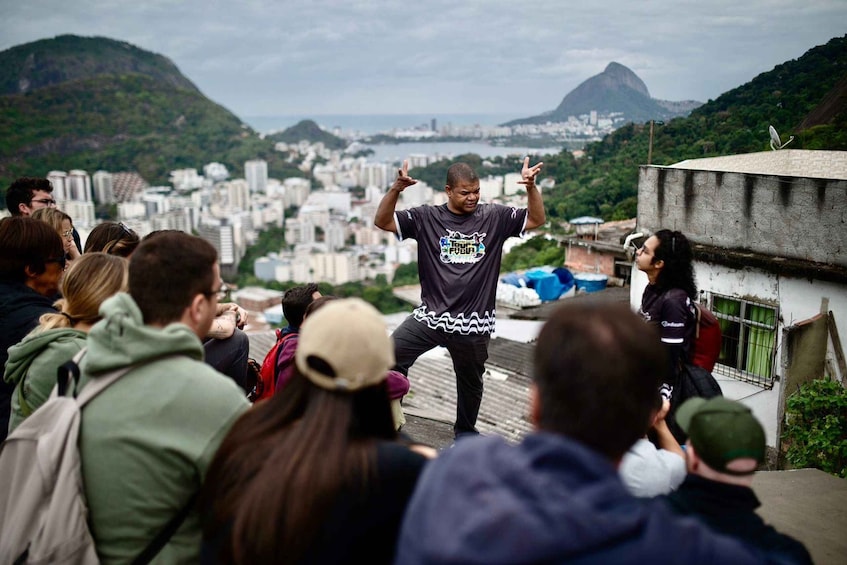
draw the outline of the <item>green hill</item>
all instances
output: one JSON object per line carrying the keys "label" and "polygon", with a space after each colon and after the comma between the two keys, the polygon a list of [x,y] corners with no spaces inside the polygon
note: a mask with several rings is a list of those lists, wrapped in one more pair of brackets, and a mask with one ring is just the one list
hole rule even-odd
{"label": "green hill", "polygon": [[223,162],[234,174],[239,174],[246,159],[266,158],[271,176],[302,176],[301,172],[287,163],[273,149],[273,142],[262,139],[231,112],[208,99],[166,58],[111,39],[61,36],[14,47],[0,53],[0,186],[6,186],[17,176],[45,176],[49,170],[87,169],[90,173],[99,170],[135,170],[152,183],[165,184],[170,170],[187,167],[198,168],[211,161]]}
{"label": "green hill", "polygon": [[326,147],[330,149],[343,149],[347,147],[348,143],[343,139],[335,135],[320,128],[318,124],[312,120],[303,120],[281,132],[266,136],[266,138],[275,142],[296,143],[304,140],[314,143],[321,142]]}
{"label": "green hill", "polygon": [[[687,159],[770,150],[768,126],[773,125],[785,140],[794,135],[791,149],[847,150],[847,106],[844,102],[847,89],[847,35],[813,48],[797,59],[786,62],[694,110],[689,117],[675,119],[654,127],[652,164],[667,165]],[[577,160],[569,153],[545,157],[545,173],[555,177],[556,187],[544,196],[549,219],[564,220],[583,215],[594,215],[609,219],[623,219],[635,216],[639,165],[647,164],[650,128],[648,123],[628,124],[599,141],[588,145],[583,159]]]}

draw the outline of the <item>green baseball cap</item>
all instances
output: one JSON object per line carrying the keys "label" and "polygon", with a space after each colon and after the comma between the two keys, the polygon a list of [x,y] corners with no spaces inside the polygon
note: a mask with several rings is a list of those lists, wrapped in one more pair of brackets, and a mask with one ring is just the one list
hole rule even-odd
{"label": "green baseball cap", "polygon": [[753,458],[759,463],[764,461],[766,443],[764,429],[748,407],[740,403],[720,396],[708,399],[697,397],[686,400],[678,409],[675,416],[678,424],[688,435],[692,445],[701,459],[710,467],[717,471],[734,475],[745,475],[750,473],[730,470],[726,467],[731,461],[741,458]]}

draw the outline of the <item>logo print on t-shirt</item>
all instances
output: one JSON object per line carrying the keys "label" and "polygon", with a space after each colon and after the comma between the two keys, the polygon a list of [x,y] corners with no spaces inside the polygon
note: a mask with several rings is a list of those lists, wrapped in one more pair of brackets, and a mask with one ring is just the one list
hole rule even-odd
{"label": "logo print on t-shirt", "polygon": [[485,255],[485,246],[483,241],[487,234],[475,232],[470,235],[465,235],[457,231],[447,230],[447,235],[441,237],[439,241],[440,251],[440,260],[444,263],[476,263]]}

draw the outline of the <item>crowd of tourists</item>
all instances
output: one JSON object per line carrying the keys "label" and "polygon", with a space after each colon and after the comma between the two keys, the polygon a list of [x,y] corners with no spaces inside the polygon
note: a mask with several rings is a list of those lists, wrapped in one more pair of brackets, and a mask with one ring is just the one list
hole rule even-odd
{"label": "crowd of tourists", "polygon": [[[248,361],[247,311],[227,300],[217,252],[208,241],[179,231],[161,230],[142,237],[120,222],[102,222],[87,236],[84,251],[71,218],[56,208],[47,179],[20,178],[8,188],[5,199],[12,216],[0,220],[0,357],[5,370],[0,392],[1,468],[16,470],[3,480],[18,485],[31,470],[15,464],[12,443],[46,426],[38,417],[63,396],[98,389],[82,406],[75,438],[88,545],[79,563],[480,563],[812,563],[805,546],[762,521],[751,479],[766,457],[763,426],[745,405],[720,396],[679,398],[679,371],[690,355],[695,293],[688,242],[683,234],[663,230],[642,242],[635,263],[651,279],[640,314],[626,305],[564,300],[544,323],[534,347],[529,417],[535,429],[518,443],[478,433],[475,426],[483,391],[482,373],[494,324],[494,294],[503,240],[544,224],[545,218],[535,178],[542,167],[525,161],[522,173],[529,208],[515,208],[479,202],[479,177],[464,163],[447,171],[447,204],[394,211],[400,192],[415,183],[404,164],[380,205],[375,224],[402,239],[415,237],[419,244],[423,304],[392,334],[378,311],[362,299],[321,296],[315,283],[288,289],[281,300],[285,321],[272,362],[272,395],[253,397],[259,376]],[[439,451],[405,434],[402,399],[409,392],[408,369],[424,351],[443,345],[453,358],[458,394],[454,444]],[[23,563],[60,561],[48,538],[23,539],[3,525],[22,520],[9,505],[0,510],[0,559]],[[66,393],[62,372],[76,372]]]}

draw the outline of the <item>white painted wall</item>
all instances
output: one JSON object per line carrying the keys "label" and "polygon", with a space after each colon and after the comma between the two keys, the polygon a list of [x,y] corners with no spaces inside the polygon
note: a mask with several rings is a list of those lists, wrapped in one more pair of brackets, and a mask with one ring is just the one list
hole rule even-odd
{"label": "white painted wall", "polygon": [[[718,265],[694,262],[697,289],[735,297],[776,304],[779,309],[780,319],[777,330],[777,349],[775,374],[783,378],[786,368],[782,363],[783,332],[785,328],[812,317],[820,312],[822,297],[829,298],[828,310],[833,312],[839,331],[842,348],[847,351],[847,286],[814,280],[784,277],[752,269],[738,270]],[[725,377],[716,377],[726,397],[739,401],[750,407],[765,428],[768,445],[775,446],[778,426],[778,410],[782,380],[776,381],[772,390],[765,390],[760,387]],[[638,309],[644,289],[648,282],[646,275],[638,270],[633,263],[630,303],[634,310]]]}

